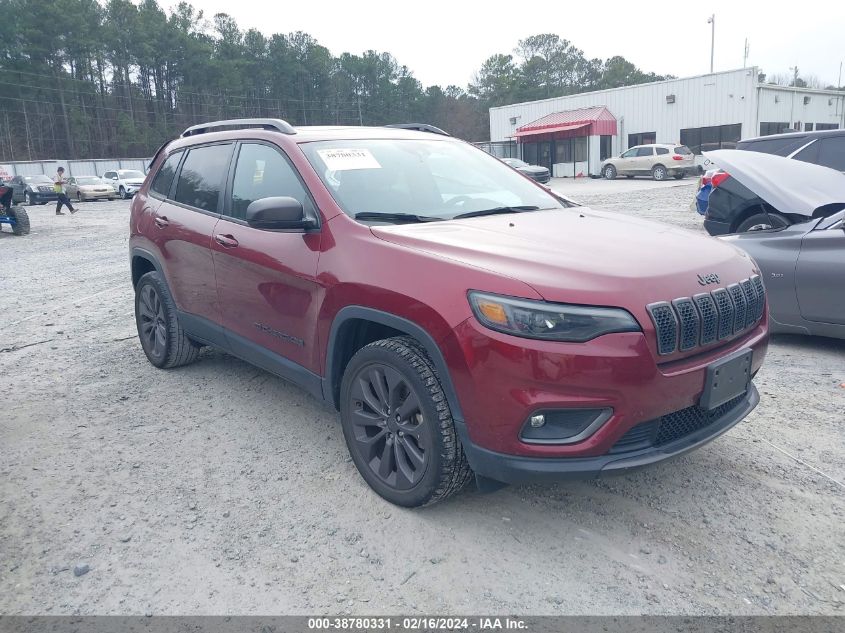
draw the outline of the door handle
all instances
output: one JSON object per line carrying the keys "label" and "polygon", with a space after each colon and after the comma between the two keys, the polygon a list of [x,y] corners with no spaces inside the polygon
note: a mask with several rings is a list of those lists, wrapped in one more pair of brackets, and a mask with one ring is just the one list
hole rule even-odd
{"label": "door handle", "polygon": [[238,242],[232,235],[216,234],[214,236],[214,240],[219,244],[225,248],[234,248],[238,246]]}
{"label": "door handle", "polygon": [[159,229],[163,229],[167,227],[169,223],[168,219],[164,216],[157,216],[154,221],[156,225]]}

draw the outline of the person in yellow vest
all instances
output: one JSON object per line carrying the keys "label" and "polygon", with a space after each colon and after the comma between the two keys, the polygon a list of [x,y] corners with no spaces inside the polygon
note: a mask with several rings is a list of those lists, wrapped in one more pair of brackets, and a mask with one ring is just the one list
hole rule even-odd
{"label": "person in yellow vest", "polygon": [[65,215],[61,210],[63,204],[67,206],[72,215],[76,212],[65,192],[65,185],[67,181],[64,177],[64,167],[58,167],[57,172],[54,177],[54,192],[58,195],[56,210],[56,215]]}

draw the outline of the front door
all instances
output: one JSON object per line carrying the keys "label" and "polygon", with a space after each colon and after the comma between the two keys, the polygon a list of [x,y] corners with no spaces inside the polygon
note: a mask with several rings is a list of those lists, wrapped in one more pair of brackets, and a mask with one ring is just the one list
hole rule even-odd
{"label": "front door", "polygon": [[318,307],[316,275],[321,233],[268,231],[252,228],[244,222],[246,209],[252,201],[275,196],[290,196],[302,202],[306,213],[316,218],[316,207],[287,157],[275,146],[257,142],[243,142],[239,147],[226,213],[215,230],[213,248],[219,299],[229,342],[234,352],[268,369],[275,370],[264,362],[266,349],[315,373],[319,371],[315,340]]}
{"label": "front door", "polygon": [[841,220],[825,229],[814,230],[806,235],[802,243],[795,274],[796,292],[802,317],[809,321],[839,324],[845,324],[845,221]]}

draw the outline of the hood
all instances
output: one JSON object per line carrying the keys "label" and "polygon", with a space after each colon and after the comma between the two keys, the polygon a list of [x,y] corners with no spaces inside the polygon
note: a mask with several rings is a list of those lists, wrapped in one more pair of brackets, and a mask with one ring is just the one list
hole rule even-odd
{"label": "hood", "polygon": [[[430,253],[525,282],[549,301],[626,307],[641,318],[646,304],[697,294],[718,286],[699,286],[698,275],[718,274],[724,286],[752,275],[754,265],[745,253],[729,244],[685,230],[632,217],[578,207],[421,224],[372,226],[371,230],[380,239]],[[492,291],[496,288],[477,288]]]}
{"label": "hood", "polygon": [[810,217],[816,209],[833,204],[845,204],[845,175],[830,168],[774,155],[742,150],[717,150],[710,152],[704,152],[704,156],[712,161],[755,194],[780,212],[800,214]]}

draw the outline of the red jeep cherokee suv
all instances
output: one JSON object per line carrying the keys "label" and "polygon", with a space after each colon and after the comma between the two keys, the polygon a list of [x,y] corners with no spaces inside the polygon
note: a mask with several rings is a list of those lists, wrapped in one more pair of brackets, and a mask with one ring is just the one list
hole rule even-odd
{"label": "red jeep cherokee suv", "polygon": [[731,245],[664,225],[582,208],[525,177],[492,156],[435,128],[293,127],[281,120],[242,119],[195,126],[156,153],[149,176],[132,203],[130,251],[137,325],[144,352],[155,367],[171,368],[194,361],[202,345],[215,346],[295,383],[339,409],[344,436],[355,465],[372,489],[393,503],[410,507],[435,502],[459,490],[474,474],[480,486],[619,473],[687,452],[720,435],[747,415],[760,400],[751,380],[763,361],[768,341],[765,291],[755,262]]}

